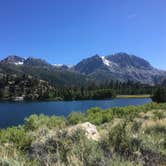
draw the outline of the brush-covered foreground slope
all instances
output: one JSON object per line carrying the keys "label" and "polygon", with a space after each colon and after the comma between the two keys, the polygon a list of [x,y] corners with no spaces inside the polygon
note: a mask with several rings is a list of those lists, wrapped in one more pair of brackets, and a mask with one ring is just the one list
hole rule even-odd
{"label": "brush-covered foreground slope", "polygon": [[124,53],[119,53],[109,56],[100,56],[96,55],[92,57],[83,60],[74,67],[75,71],[79,72],[88,76],[98,81],[109,80],[118,80],[124,82],[124,81],[128,81],[139,82],[145,84],[149,84],[153,85],[156,84],[160,84],[165,80],[166,76],[166,72],[164,71],[159,70],[151,66],[150,63],[143,59],[133,55],[131,55]]}
{"label": "brush-covered foreground slope", "polygon": [[7,165],[12,166],[49,166],[66,166],[64,165],[73,166],[94,166],[111,166],[109,165],[118,166],[162,166],[166,165],[166,104],[159,104],[152,103],[142,106],[134,106],[117,108],[113,108],[105,110],[101,110],[100,108],[91,108],[84,113],[74,112],[66,118],[53,116],[49,117],[42,115],[39,116],[33,115],[26,119],[24,125],[0,130],[0,165],[5,166]]}

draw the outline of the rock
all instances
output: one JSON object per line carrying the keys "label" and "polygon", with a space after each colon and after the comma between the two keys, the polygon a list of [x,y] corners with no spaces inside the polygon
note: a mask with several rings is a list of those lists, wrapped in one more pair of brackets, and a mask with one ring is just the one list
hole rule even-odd
{"label": "rock", "polygon": [[98,131],[95,125],[92,124],[88,122],[86,122],[84,123],[78,124],[74,126],[69,128],[69,132],[72,132],[78,129],[82,129],[85,130],[85,133],[88,139],[94,140],[97,141],[100,139],[100,136]]}
{"label": "rock", "polygon": [[19,97],[15,97],[14,101],[19,102],[19,101],[23,101],[24,100],[24,96],[17,96]]}

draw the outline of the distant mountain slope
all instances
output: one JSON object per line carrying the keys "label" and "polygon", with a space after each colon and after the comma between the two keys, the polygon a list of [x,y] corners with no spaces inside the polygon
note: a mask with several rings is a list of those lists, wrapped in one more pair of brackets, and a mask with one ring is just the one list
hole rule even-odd
{"label": "distant mountain slope", "polygon": [[150,63],[143,59],[133,55],[131,55],[124,53],[119,53],[109,56],[101,56],[101,57],[97,55],[83,60],[76,65],[75,64],[74,70],[83,74],[85,74],[91,78],[96,80],[99,81],[110,80],[129,81],[138,82],[146,84],[160,84],[166,77],[166,72],[164,71],[159,70],[151,66]]}
{"label": "distant mountain slope", "polygon": [[[50,64],[45,61],[40,59],[32,58],[23,59],[21,57],[15,56],[9,56],[0,62],[0,73],[10,75],[15,74],[18,76],[23,75],[21,74],[30,75],[40,80],[40,79],[43,80],[47,81],[51,84],[55,86],[78,86],[85,85],[87,81],[87,77],[86,76],[76,72],[70,71],[68,67],[63,65],[62,67],[57,67]],[[18,65],[18,61],[19,62],[22,60],[22,64],[20,65]]]}

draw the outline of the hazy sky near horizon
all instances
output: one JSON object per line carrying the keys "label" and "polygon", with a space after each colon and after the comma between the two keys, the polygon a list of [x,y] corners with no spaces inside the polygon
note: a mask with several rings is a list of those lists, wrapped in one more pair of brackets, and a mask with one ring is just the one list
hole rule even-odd
{"label": "hazy sky near horizon", "polygon": [[118,52],[125,52],[136,55],[148,60],[154,66],[162,69],[166,69],[166,0],[0,0],[0,59],[12,54],[25,57],[29,57],[30,56],[44,59],[51,63],[75,64],[84,58],[97,54],[102,55],[109,55]]}

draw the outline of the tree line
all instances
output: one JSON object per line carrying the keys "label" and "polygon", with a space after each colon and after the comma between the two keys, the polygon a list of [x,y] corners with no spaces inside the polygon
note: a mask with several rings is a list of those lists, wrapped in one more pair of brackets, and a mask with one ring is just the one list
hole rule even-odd
{"label": "tree line", "polygon": [[[103,99],[112,98],[116,97],[117,94],[126,95],[154,94],[154,93],[158,96],[159,96],[160,93],[160,98],[166,95],[165,90],[165,89],[156,90],[160,87],[156,86],[144,85],[139,83],[135,83],[130,81],[126,82],[114,81],[108,81],[101,84],[94,82],[89,82],[85,85],[70,85],[66,86],[66,85],[59,86],[55,84],[50,84],[49,82],[41,80],[32,76],[23,74],[24,75],[7,74],[5,74],[0,76],[0,100],[14,100],[18,97],[22,96],[25,100],[74,100],[97,99]],[[159,97],[155,97],[154,96],[153,100],[158,100]]]}

